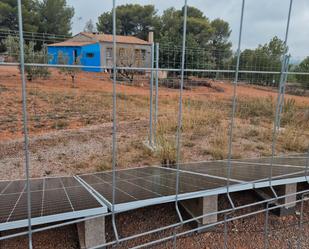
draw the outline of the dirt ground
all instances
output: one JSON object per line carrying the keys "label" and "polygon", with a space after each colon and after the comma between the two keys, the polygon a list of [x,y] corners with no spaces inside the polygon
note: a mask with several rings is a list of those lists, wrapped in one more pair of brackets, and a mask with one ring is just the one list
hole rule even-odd
{"label": "dirt ground", "polygon": [[[76,80],[75,87],[72,87],[71,79],[55,70],[50,69],[52,75],[47,79],[36,79],[27,83],[27,98],[29,117],[29,127],[31,134],[40,134],[57,128],[57,125],[47,125],[53,120],[58,119],[61,127],[62,116],[66,113],[65,118],[69,118],[69,124],[65,124],[65,128],[80,128],[86,125],[91,125],[91,120],[87,119],[88,123],[82,122],[77,118],[83,115],[92,116],[100,121],[104,121],[111,120],[111,108],[112,102],[111,98],[112,88],[112,83],[108,74],[104,73],[92,73],[80,72]],[[14,139],[22,137],[22,129],[21,82],[19,72],[16,67],[0,67],[0,124],[2,129],[0,131],[0,140]],[[149,84],[139,84],[139,82],[148,82],[144,79],[138,79],[130,85],[126,84],[117,85],[119,117],[124,112],[127,114],[126,119],[130,117],[139,118],[139,116],[148,116]],[[184,99],[199,100],[203,101],[212,100],[220,101],[221,100],[231,102],[233,94],[233,85],[228,81],[220,81],[208,80],[214,87],[194,87],[184,92]],[[268,87],[259,87],[240,83],[237,89],[237,95],[240,100],[251,98],[271,98],[276,99],[277,95],[277,89]],[[159,88],[159,105],[164,101],[171,99],[178,100],[179,91],[177,89],[163,88]],[[286,95],[286,100],[293,99],[298,106],[309,107],[309,97]],[[130,96],[136,97],[141,105],[138,110],[133,110],[129,104]],[[97,93],[106,96],[104,100],[98,98]],[[163,105],[161,111],[165,112],[167,107]],[[177,105],[172,107],[170,111],[175,111]],[[106,115],[103,120],[99,115]],[[123,105],[128,105],[125,110]],[[123,102],[123,98],[127,100]],[[13,123],[10,125],[6,123]]]}
{"label": "dirt ground", "polygon": [[[30,143],[31,176],[36,177],[52,175],[70,175],[85,172],[102,171],[110,168],[111,157],[112,107],[112,83],[107,73],[80,73],[73,89],[71,80],[56,70],[52,70],[49,80],[37,79],[27,83],[27,96]],[[161,164],[164,159],[174,161],[175,133],[177,124],[178,90],[160,87],[159,96],[159,111],[157,133],[157,139],[164,150],[153,154],[142,145],[149,137],[149,85],[133,83],[131,85],[121,84],[117,86],[118,156],[118,167],[121,168],[155,164]],[[196,161],[226,158],[228,133],[233,86],[230,82],[209,81],[215,87],[194,87],[184,92],[184,109],[182,143],[183,161]],[[239,99],[237,116],[235,122],[233,148],[233,158],[245,157],[268,156],[271,151],[271,140],[273,115],[270,109],[275,107],[272,100],[277,96],[274,88],[257,87],[240,84],[237,91]],[[0,67],[0,179],[24,178],[23,159],[24,161],[23,146],[21,88],[19,70],[14,67]],[[286,100],[293,99],[291,106],[283,120],[287,123],[278,139],[277,153],[304,152],[309,133],[309,97],[287,95]],[[141,82],[147,81],[141,78]]]}
{"label": "dirt ground", "polygon": [[[112,134],[111,102],[112,84],[108,74],[98,74],[80,73],[76,81],[76,86],[72,87],[70,79],[52,69],[51,77],[47,80],[38,79],[27,83],[30,143],[30,167],[31,177],[58,176],[100,171],[110,169]],[[149,84],[141,82],[137,85],[121,84],[117,86],[118,114],[118,168],[135,167],[162,163],[162,159],[174,160],[175,148],[171,141],[175,141],[175,133],[177,121],[177,112],[178,90],[161,87],[159,91],[159,119],[157,135],[166,151],[152,154],[143,144],[147,139],[149,130]],[[196,161],[225,158],[226,153],[233,86],[229,81],[210,81],[214,87],[197,87],[184,91],[184,122],[182,142],[182,161]],[[239,110],[236,118],[233,145],[234,158],[263,156],[270,155],[273,113],[268,110],[273,108],[273,99],[277,97],[276,89],[267,87],[255,87],[240,83],[237,90],[239,103]],[[20,75],[16,67],[0,67],[0,180],[24,178],[24,166],[21,93]],[[304,152],[307,148],[309,136],[309,119],[306,114],[309,109],[309,97],[286,95],[286,101],[291,105],[291,110],[287,110],[283,120],[286,124],[282,129],[278,139],[277,153]],[[117,216],[118,227],[122,236],[126,236],[177,222],[178,220],[173,203],[124,213]],[[263,248],[264,238],[263,230],[265,213],[248,218],[234,221],[229,224],[229,248],[237,249],[254,248]],[[271,235],[269,239],[270,248],[296,248],[299,231],[296,226],[300,214],[281,218],[272,215],[270,221]],[[34,248],[78,248],[77,233],[75,225],[34,235]],[[177,239],[178,248],[223,248],[223,227],[218,227],[214,230]],[[21,238],[0,243],[0,248],[26,248],[26,238]],[[153,236],[117,246],[117,248],[127,248],[155,238],[171,235],[172,231],[167,231]],[[252,192],[235,194],[235,198],[240,204],[257,201]],[[110,220],[107,220],[108,240],[113,238]],[[172,248],[171,241],[153,248]],[[221,198],[220,205],[225,208],[228,204],[225,198]],[[303,249],[309,244],[308,236],[304,236]],[[309,226],[306,222],[303,234],[309,234]],[[185,231],[191,227],[186,225],[178,229]],[[309,219],[309,209],[307,205],[305,218]]]}

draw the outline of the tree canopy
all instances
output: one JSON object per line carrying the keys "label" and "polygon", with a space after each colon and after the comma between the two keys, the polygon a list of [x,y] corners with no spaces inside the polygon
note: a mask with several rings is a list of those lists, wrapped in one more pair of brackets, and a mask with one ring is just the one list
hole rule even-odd
{"label": "tree canopy", "polygon": [[[177,10],[173,7],[165,10],[161,16],[160,16],[153,5],[126,4],[117,7],[117,33],[121,35],[131,35],[136,36],[142,39],[147,39],[147,36],[150,29],[154,29],[155,35],[156,42],[169,42],[175,45],[181,45],[183,29],[183,9]],[[187,34],[191,37],[192,43],[199,44],[200,47],[207,48],[212,45],[221,49],[230,49],[232,44],[228,41],[231,31],[228,23],[220,19],[217,19],[211,22],[198,8],[188,6]],[[98,32],[108,33],[112,33],[112,12],[104,12],[98,19],[97,26]],[[189,43],[187,47],[191,47]]]}
{"label": "tree canopy", "polygon": [[[303,72],[309,73],[309,56],[307,57],[301,61],[301,63],[297,66],[296,66],[295,70],[296,72],[305,73]],[[296,77],[295,75],[297,82],[298,82],[302,84],[304,88],[309,89],[309,76],[307,75],[296,74]]]}
{"label": "tree canopy", "polygon": [[[168,66],[169,58],[173,58],[174,62],[173,67],[179,67],[181,53],[180,50],[182,44],[183,28],[183,9],[168,8],[160,16],[153,5],[147,5],[143,6],[136,4],[125,4],[117,7],[117,34],[124,35],[133,35],[146,40],[149,31],[153,29],[155,34],[155,41],[164,46],[170,46],[176,48],[165,52],[162,60],[163,66]],[[192,49],[192,51],[187,51],[190,55],[190,61],[186,61],[187,65],[191,64],[192,67],[201,68],[207,64],[212,65],[216,64],[218,66],[223,64],[224,60],[232,55],[231,50],[232,45],[229,39],[231,32],[229,24],[223,20],[217,19],[210,21],[198,8],[188,6],[187,33],[187,47]],[[105,33],[112,33],[112,12],[105,12],[98,18],[97,27],[98,31]],[[202,58],[195,49],[202,49],[206,51]],[[220,56],[217,54],[220,49]]]}
{"label": "tree canopy", "polygon": [[[240,70],[249,71],[273,71],[280,72],[282,63],[283,56],[286,52],[287,48],[282,40],[275,36],[267,43],[263,45],[259,45],[256,49],[248,49],[244,50],[241,54],[240,61]],[[251,73],[249,74],[243,73],[240,75],[240,79],[252,81],[250,82],[255,83],[270,85],[277,85],[279,81],[280,75],[276,74],[257,74]],[[236,58],[234,58],[234,63],[236,62]]]}
{"label": "tree canopy", "polygon": [[[155,9],[154,5],[147,5],[143,6],[136,4],[128,4],[122,5],[117,7],[116,12],[117,10],[117,34],[122,35],[132,35],[138,37],[142,39],[147,39],[149,29],[153,27],[155,28],[158,27],[159,22],[159,18]],[[104,12],[98,19],[97,26],[97,31],[107,33],[112,33],[112,12]]]}
{"label": "tree canopy", "polygon": [[[22,3],[23,25],[24,31],[28,32],[32,32],[49,33],[59,35],[70,35],[71,27],[71,21],[74,14],[74,8],[67,6],[66,0],[45,0],[41,1],[35,0],[23,0]],[[0,5],[0,29],[13,30],[18,30],[18,9],[16,0],[1,0]]]}
{"label": "tree canopy", "polygon": [[[11,30],[17,30],[18,28],[18,17],[17,13],[18,13],[17,1],[15,0],[1,0],[0,5],[0,29]],[[38,30],[39,18],[39,2],[36,0],[25,0],[23,1],[22,2],[22,9],[24,29],[26,31],[33,32],[37,32]]]}
{"label": "tree canopy", "polygon": [[56,34],[61,35],[71,35],[70,30],[71,32],[71,25],[72,25],[71,21],[74,15],[74,8],[67,6],[66,0],[43,0],[43,2],[39,4],[39,11],[40,19],[39,28],[39,32],[44,33]]}

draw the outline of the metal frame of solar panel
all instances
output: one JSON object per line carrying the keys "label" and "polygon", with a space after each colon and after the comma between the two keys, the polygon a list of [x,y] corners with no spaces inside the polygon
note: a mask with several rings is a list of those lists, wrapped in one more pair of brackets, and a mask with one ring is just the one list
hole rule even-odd
{"label": "metal frame of solar panel", "polygon": [[[31,221],[32,225],[37,225],[50,223],[85,217],[107,213],[107,208],[105,204],[88,190],[74,177],[55,177],[53,178],[46,178],[30,179],[31,194]],[[18,180],[14,181],[0,181],[0,231],[2,231],[24,227],[28,226],[26,182],[25,180]]]}
{"label": "metal frame of solar panel", "polygon": [[[121,212],[152,205],[175,201],[176,170],[157,166],[150,166],[130,169],[120,170],[116,172],[116,197],[114,209],[117,212]],[[179,192],[178,199],[182,200],[226,193],[227,180],[221,177],[201,175],[188,172],[179,171]],[[103,172],[99,173],[79,175],[78,178],[100,198],[101,198],[108,207],[112,208],[112,172]],[[230,187],[231,191],[238,191],[250,189],[251,185],[235,180],[230,180]]]}
{"label": "metal frame of solar panel", "polygon": [[[174,201],[175,199],[176,173],[176,169],[156,166],[119,170],[116,173],[116,196],[114,210],[120,212],[147,206]],[[181,200],[202,197],[227,193],[227,160],[221,160],[219,161],[210,161],[185,164],[180,164],[179,180],[179,194],[178,199]],[[269,186],[269,158],[257,158],[259,159],[233,160],[231,164],[231,174],[229,191],[233,192],[257,188],[261,188]],[[273,175],[271,184],[274,186],[306,181],[305,170],[305,161],[308,159],[300,156],[288,157],[289,163],[296,161],[292,164],[278,165],[284,157],[275,157],[273,163]],[[112,172],[108,171],[94,174],[86,174],[77,176],[84,185],[90,189],[111,209],[112,205]],[[259,164],[259,160],[266,161]]]}

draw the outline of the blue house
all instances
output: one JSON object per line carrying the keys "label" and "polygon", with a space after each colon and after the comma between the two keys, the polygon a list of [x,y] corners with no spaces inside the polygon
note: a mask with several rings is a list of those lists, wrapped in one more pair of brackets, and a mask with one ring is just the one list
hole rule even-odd
{"label": "blue house", "polygon": [[[67,58],[66,64],[72,65],[78,62],[82,65],[87,66],[81,69],[85,71],[96,72],[105,71],[100,68],[94,68],[97,67],[112,67],[112,57],[113,37],[112,35],[97,33],[89,33],[83,32],[66,41],[48,45],[49,64],[59,64],[59,55],[61,54]],[[146,41],[132,36],[116,36],[118,57],[121,58],[125,61],[129,60],[124,56],[129,56],[131,60],[137,62],[129,65],[140,67],[151,67],[151,42]]]}
{"label": "blue house", "polygon": [[[59,64],[58,58],[59,58],[60,53],[67,58],[67,64],[72,65],[78,62],[79,59],[79,64],[87,66],[92,66],[99,67],[101,66],[100,53],[100,44],[93,42],[74,42],[67,41],[50,45],[48,47],[49,64]],[[89,68],[86,67],[81,69],[85,71],[95,72],[99,72],[102,70],[99,68],[93,68],[89,67]]]}

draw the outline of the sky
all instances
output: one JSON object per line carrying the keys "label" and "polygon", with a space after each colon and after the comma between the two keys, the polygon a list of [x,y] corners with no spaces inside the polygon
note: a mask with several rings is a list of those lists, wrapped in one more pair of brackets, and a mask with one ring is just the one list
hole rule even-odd
{"label": "sky", "polygon": [[[287,19],[290,0],[246,0],[243,31],[242,45],[242,49],[249,48],[254,48],[267,42],[276,35],[283,40],[285,36],[285,32],[287,24]],[[291,18],[291,22],[288,43],[289,48],[294,60],[298,60],[309,55],[309,0],[294,0]],[[188,5],[196,7],[200,9],[209,19],[221,18],[228,22],[232,30],[231,39],[234,49],[236,48],[238,41],[241,7],[242,0],[188,0]],[[82,31],[87,21],[91,18],[95,24],[99,15],[107,11],[111,11],[112,5],[112,0],[67,0],[68,5],[72,6],[76,9],[72,28],[74,34]],[[154,5],[160,15],[166,8],[173,7],[180,9],[183,5],[184,1],[160,0],[153,1],[147,0],[117,0],[117,5],[134,3],[143,5],[150,4]]]}

